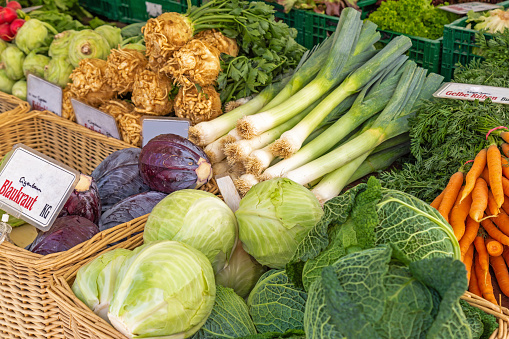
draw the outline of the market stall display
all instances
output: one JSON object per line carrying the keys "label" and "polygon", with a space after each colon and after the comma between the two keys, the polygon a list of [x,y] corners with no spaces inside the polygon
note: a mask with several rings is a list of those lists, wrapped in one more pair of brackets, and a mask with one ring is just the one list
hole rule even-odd
{"label": "market stall display", "polygon": [[[12,172],[13,146],[19,142],[76,170],[73,181],[47,227],[25,228],[29,213],[0,221],[0,226],[14,235],[0,243],[0,279],[6,287],[0,299],[0,331],[6,336],[45,338],[138,338],[149,337],[266,339],[271,338],[508,338],[509,328],[508,251],[507,216],[509,137],[506,107],[508,30],[491,20],[504,17],[504,9],[468,17],[479,30],[487,18],[492,34],[476,33],[476,52],[486,58],[458,68],[452,85],[411,58],[416,39],[400,34],[385,42],[383,29],[391,6],[405,8],[407,1],[384,1],[368,21],[354,2],[324,3],[328,11],[339,16],[330,36],[308,51],[297,43],[297,30],[276,19],[272,6],[261,2],[215,0],[188,5],[187,13],[166,12],[121,29],[94,19],[86,26],[62,11],[48,8],[18,15],[25,20],[12,44],[3,45],[0,86],[23,97],[23,77],[30,73],[53,81],[63,88],[62,118],[48,112],[28,111],[23,103],[0,115],[5,161],[0,162],[0,176]],[[121,141],[76,124],[87,110],[101,115],[117,127]],[[174,123],[185,118],[186,131],[158,132],[148,138],[144,135],[144,119]],[[423,1],[434,22],[450,15]],[[23,205],[7,193],[7,180],[0,190],[9,201]],[[441,23],[425,28],[439,31]],[[2,208],[14,214],[12,205]]]}

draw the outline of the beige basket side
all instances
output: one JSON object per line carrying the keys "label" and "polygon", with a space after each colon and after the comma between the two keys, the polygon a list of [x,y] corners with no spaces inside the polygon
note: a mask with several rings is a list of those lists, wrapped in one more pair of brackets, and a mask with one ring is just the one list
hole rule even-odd
{"label": "beige basket side", "polygon": [[[143,217],[100,233],[88,241],[79,245],[68,251],[44,256],[37,255],[8,243],[0,244],[0,283],[2,290],[0,297],[0,338],[64,338],[64,327],[60,320],[60,312],[56,303],[46,292],[54,274],[60,275],[71,271],[75,265],[94,257],[114,244],[118,246],[139,246],[142,240],[134,241],[132,235],[143,230],[144,221]],[[132,146],[115,139],[109,138],[59,117],[49,112],[18,110],[0,114],[0,155],[7,153],[16,143],[22,143],[62,162],[84,173],[90,174],[95,167],[108,155],[114,151]],[[115,244],[126,238],[130,239],[121,244]]]}
{"label": "beige basket side", "polygon": [[0,127],[4,131],[0,137],[0,155],[7,153],[16,143],[22,143],[73,168],[89,175],[101,161],[114,151],[133,146],[116,139],[107,137],[49,112],[31,111],[30,113],[10,115],[10,119],[4,119],[0,114]]}
{"label": "beige basket side", "polygon": [[7,94],[3,92],[0,92],[0,114],[10,114],[25,113],[30,110],[30,106],[27,102],[20,99],[14,96]]}

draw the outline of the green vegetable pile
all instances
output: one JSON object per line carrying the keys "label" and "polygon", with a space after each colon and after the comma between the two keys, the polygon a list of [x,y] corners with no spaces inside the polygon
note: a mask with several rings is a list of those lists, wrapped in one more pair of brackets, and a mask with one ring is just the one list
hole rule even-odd
{"label": "green vegetable pile", "polygon": [[[438,99],[426,103],[410,121],[411,151],[412,157],[406,160],[401,169],[394,170],[382,173],[380,177],[386,187],[400,190],[413,195],[430,203],[446,186],[449,178],[454,173],[467,161],[473,159],[478,152],[487,145],[485,135],[492,128],[506,125],[509,118],[509,105],[492,103],[488,98],[485,102],[444,99]],[[487,41],[482,34],[477,34],[477,42],[486,60],[481,62],[477,60],[466,66],[457,68],[454,75],[454,82],[492,86],[509,87],[509,29],[502,33],[494,34],[493,39]]]}
{"label": "green vegetable pile", "polygon": [[425,38],[434,39],[440,38],[443,34],[444,25],[448,24],[457,19],[459,17],[452,13],[444,11],[432,5],[430,0],[389,0],[382,2],[379,8],[370,15],[368,19],[376,24],[382,29]]}
{"label": "green vegetable pile", "polygon": [[[222,271],[216,272],[215,258],[204,254],[215,246],[214,228],[225,233],[222,223],[230,224],[231,210],[217,197],[193,195],[194,190],[183,190],[170,194],[155,207],[149,219],[151,235],[144,237],[146,243],[133,251],[118,249],[105,253],[80,269],[72,288],[78,298],[122,333],[133,338],[164,336],[199,339],[226,338],[260,339],[279,338],[452,338],[484,338],[497,328],[496,318],[459,301],[468,286],[464,264],[460,260],[459,245],[450,226],[437,211],[422,201],[402,192],[382,188],[379,181],[372,176],[368,181],[325,203],[323,214],[303,233],[303,240],[298,244],[288,243],[285,238],[314,216],[314,200],[285,179],[277,179],[258,184],[264,194],[254,194],[241,202],[238,217],[240,245],[265,239],[262,250],[246,247],[253,255],[250,260],[279,257],[284,263],[268,264],[270,269],[263,274],[256,266],[246,270],[247,262],[234,257],[248,255],[234,250],[225,269],[233,265],[228,279],[218,279]],[[200,211],[209,210],[211,205],[222,216],[207,222]],[[280,247],[294,256],[282,256]],[[250,227],[250,233],[241,232],[243,227]],[[271,223],[276,232],[266,231]],[[177,235],[171,235],[181,225]],[[254,274],[258,281],[253,284]]]}

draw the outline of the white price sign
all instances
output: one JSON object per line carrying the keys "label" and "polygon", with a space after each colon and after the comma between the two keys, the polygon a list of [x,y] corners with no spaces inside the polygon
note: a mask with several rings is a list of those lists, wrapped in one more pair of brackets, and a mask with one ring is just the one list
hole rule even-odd
{"label": "white price sign", "polygon": [[144,147],[150,140],[159,135],[164,134],[175,134],[187,139],[188,137],[188,132],[190,124],[189,120],[181,118],[169,117],[161,117],[143,116],[142,119],[142,147]]}
{"label": "white price sign", "polygon": [[39,111],[47,110],[54,113],[60,117],[62,114],[62,90],[59,86],[31,74],[28,74],[27,81],[27,100],[33,110],[41,110]]}
{"label": "white price sign", "polygon": [[494,9],[503,7],[502,6],[494,4],[483,3],[479,2],[471,2],[469,3],[464,3],[439,7],[440,9],[451,12],[457,14],[462,15],[466,14],[471,10],[475,12],[485,11]]}
{"label": "white price sign", "polygon": [[145,2],[146,6],[146,10],[149,16],[154,17],[160,16],[163,12],[162,5],[160,4],[153,3],[149,2]]}
{"label": "white price sign", "polygon": [[218,188],[225,202],[230,208],[234,213],[239,207],[240,201],[241,199],[235,186],[233,181],[229,175],[225,175],[223,176],[217,176],[216,181]]}
{"label": "white price sign", "polygon": [[112,138],[121,139],[117,125],[114,117],[108,114],[96,109],[77,100],[71,98],[71,102],[75,113],[77,123],[87,128],[104,135]]}
{"label": "white price sign", "polygon": [[443,98],[466,100],[472,101],[476,100],[483,101],[488,98],[490,98],[492,102],[505,104],[509,104],[509,88],[477,85],[458,83],[453,83],[449,82],[442,85],[433,95],[434,97]]}
{"label": "white price sign", "polygon": [[0,168],[0,209],[33,225],[43,231],[48,230],[51,226],[79,180],[79,172],[24,145],[18,143],[4,160]]}

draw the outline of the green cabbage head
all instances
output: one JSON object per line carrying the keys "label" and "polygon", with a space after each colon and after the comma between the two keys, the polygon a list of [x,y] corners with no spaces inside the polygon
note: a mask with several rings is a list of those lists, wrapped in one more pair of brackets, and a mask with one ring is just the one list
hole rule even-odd
{"label": "green cabbage head", "polygon": [[214,305],[216,289],[212,267],[209,261],[202,253],[190,246],[179,242],[166,240],[143,245],[134,250],[130,257],[126,259],[118,275],[114,295],[110,305],[108,316],[111,323],[117,330],[130,338],[139,338],[165,336],[169,338],[188,338],[200,329],[210,314]]}
{"label": "green cabbage head", "polygon": [[299,243],[308,233],[320,219],[323,213],[320,203],[314,195],[306,188],[288,179],[278,178],[262,182],[252,187],[241,201],[236,215],[239,226],[239,236],[247,253],[251,254],[258,262],[269,267],[280,269],[284,268],[295,252]]}
{"label": "green cabbage head", "polygon": [[102,318],[108,321],[107,313],[114,290],[117,277],[120,268],[125,260],[132,252],[126,249],[119,248],[108,252],[98,257],[81,268],[78,272],[72,287],[74,294],[92,310]]}
{"label": "green cabbage head", "polygon": [[201,251],[211,262],[215,272],[222,270],[229,261],[232,254],[237,236],[237,225],[234,213],[222,200],[210,193],[203,191],[191,189],[175,191],[163,199],[154,207],[146,223],[144,233],[144,242],[149,243],[159,240],[173,240],[185,243]]}
{"label": "green cabbage head", "polygon": [[26,54],[29,54],[31,51],[41,47],[45,47],[49,46],[52,40],[54,35],[58,33],[52,26],[46,23],[36,19],[30,19],[20,28],[16,35],[15,42],[16,46]]}

